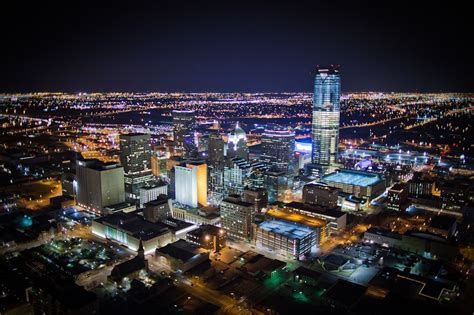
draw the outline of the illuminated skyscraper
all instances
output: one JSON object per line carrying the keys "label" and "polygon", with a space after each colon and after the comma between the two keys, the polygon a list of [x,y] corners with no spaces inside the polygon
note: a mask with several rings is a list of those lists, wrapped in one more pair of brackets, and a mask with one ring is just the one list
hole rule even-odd
{"label": "illuminated skyscraper", "polygon": [[288,128],[272,124],[268,126],[262,136],[261,141],[262,153],[261,160],[274,166],[279,170],[283,171],[291,175],[294,171],[295,157],[295,133]]}
{"label": "illuminated skyscraper", "polygon": [[245,131],[237,124],[234,130],[231,131],[228,135],[227,149],[225,152],[226,158],[234,158],[236,157],[248,160],[249,156],[249,151],[247,143],[247,137]]}
{"label": "illuminated skyscraper", "polygon": [[195,162],[191,163],[186,163],[175,167],[175,187],[176,201],[182,204],[195,208],[199,205],[203,206],[207,206],[207,166],[205,163]]}
{"label": "illuminated skyscraper", "polygon": [[175,110],[172,113],[173,121],[174,147],[176,155],[186,155],[185,149],[185,145],[186,137],[192,136],[194,134],[195,124],[195,111],[183,111]]}
{"label": "illuminated skyscraper", "polygon": [[208,162],[210,166],[217,167],[223,165],[225,158],[224,154],[225,148],[225,144],[224,140],[220,134],[216,132],[215,133],[211,133],[209,137],[208,150]]}
{"label": "illuminated skyscraper", "polygon": [[339,68],[331,66],[326,68],[318,67],[315,79],[313,101],[312,134],[313,139],[312,160],[313,164],[328,165],[333,164],[337,162],[338,156],[339,131],[340,113],[340,79]]}
{"label": "illuminated skyscraper", "polygon": [[134,133],[120,135],[120,161],[124,169],[125,177],[125,190],[127,200],[136,201],[139,199],[140,188],[150,184],[153,180],[153,176],[151,166],[151,155],[150,134]]}

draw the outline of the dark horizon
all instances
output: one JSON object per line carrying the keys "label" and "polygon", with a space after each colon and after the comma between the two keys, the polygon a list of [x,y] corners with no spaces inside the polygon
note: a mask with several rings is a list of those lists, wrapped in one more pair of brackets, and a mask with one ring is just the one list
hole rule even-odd
{"label": "dark horizon", "polygon": [[448,7],[433,3],[424,6],[401,2],[382,3],[369,1],[349,4],[339,1],[333,4],[308,2],[304,1],[293,5],[268,2],[206,3],[165,2],[132,6],[114,2],[111,6],[86,1],[67,5],[50,3],[25,6],[9,4],[4,18],[0,22],[5,55],[2,59],[0,93],[60,92],[71,93],[117,92],[246,93],[312,92],[316,65],[341,64],[342,92],[474,93],[472,57],[468,49],[469,33],[473,28],[473,21],[469,20],[467,4]]}

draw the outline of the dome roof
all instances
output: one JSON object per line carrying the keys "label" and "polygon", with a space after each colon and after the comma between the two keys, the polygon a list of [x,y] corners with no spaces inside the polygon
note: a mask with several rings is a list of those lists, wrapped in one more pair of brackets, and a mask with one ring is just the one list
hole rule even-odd
{"label": "dome roof", "polygon": [[246,140],[246,134],[244,130],[240,127],[238,123],[237,123],[235,127],[229,134],[229,138],[228,142],[237,143],[240,139]]}
{"label": "dome roof", "polygon": [[246,136],[246,134],[244,130],[237,124],[233,131],[231,132],[237,136]]}

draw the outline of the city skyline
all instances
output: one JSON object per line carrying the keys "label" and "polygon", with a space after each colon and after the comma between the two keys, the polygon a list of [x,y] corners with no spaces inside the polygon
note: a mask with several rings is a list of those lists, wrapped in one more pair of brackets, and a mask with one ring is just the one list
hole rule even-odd
{"label": "city skyline", "polygon": [[[7,53],[0,66],[0,314],[49,315],[185,314],[274,315],[316,314],[471,314],[474,309],[474,137],[474,97],[471,56],[467,46],[472,18],[462,4],[379,2],[305,1],[284,4],[268,1],[208,2],[162,1],[150,3],[101,3],[84,1],[67,3],[8,4],[0,21],[0,37]],[[56,88],[65,92],[8,92]],[[392,88],[417,92],[383,92]],[[438,92],[444,89],[462,92]]]}

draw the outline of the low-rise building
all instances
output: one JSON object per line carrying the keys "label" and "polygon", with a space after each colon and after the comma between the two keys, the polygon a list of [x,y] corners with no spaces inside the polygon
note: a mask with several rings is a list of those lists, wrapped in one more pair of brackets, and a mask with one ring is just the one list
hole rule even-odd
{"label": "low-rise building", "polygon": [[389,210],[398,211],[405,211],[408,205],[408,190],[405,184],[401,183],[398,183],[394,185],[388,190],[387,197],[387,207]]}
{"label": "low-rise building", "polygon": [[424,256],[425,258],[436,259],[450,260],[456,257],[458,253],[458,249],[453,243],[442,237],[431,233],[410,231],[402,235],[385,230],[375,228],[371,228],[364,233],[364,239],[371,242],[379,244],[386,247],[391,247],[403,250]]}
{"label": "low-rise building", "polygon": [[307,216],[307,215],[287,210],[287,209],[271,209],[266,212],[265,217],[266,220],[278,220],[301,225],[309,228],[314,231],[314,243],[317,247],[325,240],[328,234],[328,222],[325,220],[319,218]]}
{"label": "low-rise building", "polygon": [[440,235],[446,238],[455,236],[457,233],[457,225],[456,218],[452,216],[444,215],[438,215],[433,217],[432,217],[427,228],[427,231],[434,234]]}
{"label": "low-rise building", "polygon": [[206,224],[213,225],[219,225],[221,219],[219,213],[219,208],[209,206],[196,209],[174,202],[172,210],[172,217],[176,219],[198,225]]}
{"label": "low-rise building", "polygon": [[155,199],[144,204],[143,214],[145,219],[151,222],[157,222],[171,216],[171,201],[166,195],[162,194]]}
{"label": "low-rise building", "polygon": [[118,212],[107,216],[98,218],[92,221],[92,233],[102,238],[116,242],[134,251],[138,250],[141,239],[146,254],[152,252],[158,247],[162,247],[171,242],[173,236],[171,230],[164,224],[159,222],[153,223],[146,220],[140,215],[133,213],[128,213]]}
{"label": "low-rise building", "polygon": [[330,208],[336,208],[339,194],[341,190],[340,188],[332,187],[326,184],[322,183],[308,183],[303,188],[303,202],[307,204],[317,205]]}
{"label": "low-rise building", "polygon": [[209,261],[209,253],[205,250],[200,248],[196,245],[181,239],[173,243],[171,243],[161,248],[157,248],[155,252],[155,259],[171,268],[172,269],[180,272],[184,272],[204,262]]}
{"label": "low-rise building", "polygon": [[343,230],[346,228],[347,218],[347,214],[338,208],[334,209],[314,205],[310,205],[299,202],[291,202],[286,204],[281,207],[290,212],[300,213],[309,217],[317,218],[328,222],[328,234],[329,234]]}
{"label": "low-rise building", "polygon": [[370,200],[380,195],[385,189],[385,180],[380,174],[368,172],[347,169],[343,169],[329,174],[322,177],[321,181],[331,186],[339,188],[344,192],[350,194],[357,196],[355,197],[364,198]]}
{"label": "low-rise building", "polygon": [[291,223],[280,220],[268,220],[270,221],[265,221],[258,225],[256,229],[256,245],[265,249],[273,251],[285,257],[298,260],[304,255],[309,254],[316,241],[315,231],[308,227],[295,223]]}
{"label": "low-rise building", "polygon": [[209,250],[218,251],[222,249],[226,244],[227,236],[226,231],[218,227],[211,225],[202,225],[199,227],[191,231],[186,234],[186,240],[196,245]]}
{"label": "low-rise building", "polygon": [[104,207],[103,212],[108,215],[108,214],[112,214],[118,212],[122,212],[127,213],[132,212],[136,210],[136,205],[128,202],[122,202],[124,203],[115,204],[107,206]]}

